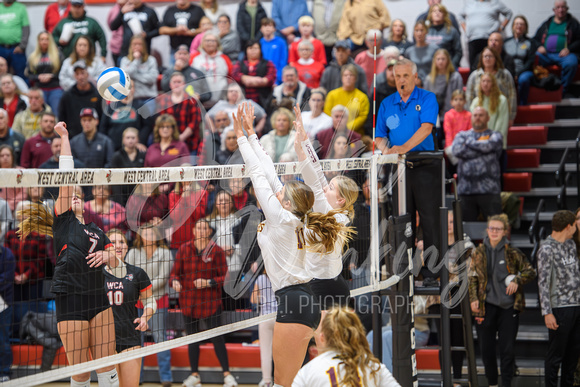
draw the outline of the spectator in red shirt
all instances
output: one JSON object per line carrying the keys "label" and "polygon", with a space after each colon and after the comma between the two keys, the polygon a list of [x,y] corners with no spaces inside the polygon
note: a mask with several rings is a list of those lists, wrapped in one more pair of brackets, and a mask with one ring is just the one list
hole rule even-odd
{"label": "spectator in red shirt", "polygon": [[21,99],[19,90],[11,74],[5,74],[0,77],[0,107],[4,108],[8,113],[8,126],[12,127],[16,114],[22,111],[26,110],[27,106],[25,101]]}
{"label": "spectator in red shirt", "polygon": [[171,250],[177,250],[185,243],[193,240],[193,229],[196,222],[206,216],[206,208],[208,195],[207,191],[201,187],[195,182],[177,182],[174,190],[169,195],[169,201],[170,215],[172,222]]}
{"label": "spectator in red shirt", "polygon": [[327,63],[325,48],[321,41],[313,37],[314,25],[314,19],[310,16],[306,15],[299,18],[298,23],[298,29],[299,29],[301,38],[293,42],[290,47],[288,62],[296,62],[301,56],[299,52],[299,43],[309,41],[313,47],[313,53],[312,57],[315,61],[320,63],[324,67]]}
{"label": "spectator in red shirt", "polygon": [[165,192],[169,191],[173,187],[169,184],[163,184],[156,186],[150,183],[138,184],[136,189],[127,202],[126,207],[126,217],[128,226],[132,231],[148,223],[154,226],[160,226],[161,229],[167,225],[162,222],[169,211],[169,201],[168,196]]}
{"label": "spectator in red shirt", "polygon": [[176,120],[171,114],[162,114],[156,119],[153,133],[154,143],[149,146],[146,153],[144,167],[177,166],[189,161],[189,151],[187,146],[180,138]]}
{"label": "spectator in red shirt", "polygon": [[44,18],[44,29],[49,32],[52,33],[53,30],[60,21],[68,16],[71,6],[69,0],[57,0],[57,2],[49,5],[46,10]]}
{"label": "spectator in red shirt", "polygon": [[259,40],[249,40],[246,46],[246,56],[244,60],[240,61],[233,67],[232,76],[243,88],[247,99],[252,100],[265,108],[272,92],[272,88],[275,83],[277,75],[276,67],[271,61],[263,59]]}
{"label": "spectator in red shirt", "polygon": [[105,232],[107,232],[112,229],[118,229],[122,231],[127,230],[126,217],[126,209],[120,204],[111,199],[111,186],[107,185],[99,185],[92,188],[93,199],[85,202],[84,209],[84,215],[85,223],[88,224],[92,222],[95,224]]}
{"label": "spectator in red shirt", "polygon": [[[194,230],[195,239],[182,246],[177,253],[176,261],[171,274],[171,285],[179,294],[179,304],[185,320],[186,333],[190,335],[217,327],[221,324],[220,317],[222,309],[221,301],[223,284],[227,272],[227,268],[224,251],[211,240],[213,231],[206,220],[201,219],[196,222]],[[238,385],[228,380],[234,378],[230,373],[227,352],[223,335],[211,339],[216,354],[222,367],[224,375],[224,385]],[[192,374],[184,381],[184,385],[199,385],[201,381],[198,369],[199,361],[199,343],[189,344],[189,358]]]}
{"label": "spectator in red shirt", "polygon": [[247,191],[246,188],[250,181],[246,181],[242,178],[233,178],[228,180],[226,190],[228,187],[231,194],[233,201],[234,206],[236,210],[240,210],[249,205],[256,205],[256,198]]}
{"label": "spectator in red shirt", "polygon": [[307,87],[312,88],[310,89],[318,88],[320,84],[320,80],[325,69],[324,65],[320,62],[314,59],[313,56],[314,47],[311,42],[304,40],[298,44],[299,59],[290,63],[291,66],[297,69],[299,80],[305,83]]}
{"label": "spectator in red shirt", "polygon": [[[5,187],[0,190],[0,198],[4,199],[9,205],[11,211],[15,210],[17,204],[22,201],[26,198],[26,192],[24,188],[18,187]],[[15,154],[13,149],[10,145],[4,144],[0,146],[0,169],[9,168],[18,168],[16,161]]]}
{"label": "spectator in red shirt", "polygon": [[41,115],[40,122],[40,129],[39,133],[26,140],[24,144],[21,156],[20,163],[23,168],[38,168],[53,156],[51,148],[52,140],[57,136],[54,131],[54,127],[56,124],[56,116],[52,113],[46,112]]}
{"label": "spectator in red shirt", "polygon": [[375,72],[374,47],[375,47],[375,35],[376,37],[376,75],[384,72],[387,67],[387,62],[384,56],[381,48],[382,44],[382,34],[380,30],[372,29],[367,32],[365,42],[368,49],[358,54],[355,58],[355,63],[359,65],[365,72],[368,90],[372,90],[373,83],[373,79]]}
{"label": "spectator in red shirt", "polygon": [[363,152],[365,147],[361,140],[361,136],[356,132],[352,131],[347,128],[348,117],[349,113],[347,108],[342,105],[335,105],[331,111],[331,116],[333,124],[332,128],[320,131],[316,135],[314,144],[317,149],[317,153],[320,159],[329,158],[331,151],[331,145],[336,137],[340,134],[344,134],[348,139],[348,144],[351,149],[351,155],[354,157],[358,157]]}
{"label": "spectator in red shirt", "polygon": [[[185,91],[186,84],[184,75],[179,72],[175,72],[170,79],[170,93],[163,94],[157,98],[158,111],[174,117],[175,126],[178,130],[179,141],[186,143],[189,153],[196,155],[200,142],[200,132],[199,127],[201,120],[201,116],[200,109],[196,100],[191,98]],[[146,158],[145,166],[148,166]]]}

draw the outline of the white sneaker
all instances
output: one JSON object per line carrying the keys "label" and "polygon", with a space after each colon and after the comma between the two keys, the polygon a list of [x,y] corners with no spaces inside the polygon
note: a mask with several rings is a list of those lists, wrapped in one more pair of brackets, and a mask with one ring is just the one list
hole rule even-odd
{"label": "white sneaker", "polygon": [[193,375],[189,375],[183,382],[182,386],[185,387],[201,387],[201,380],[199,376],[195,375],[191,374]]}
{"label": "white sneaker", "polygon": [[267,381],[261,380],[258,386],[259,387],[272,387],[273,383],[272,381]]}
{"label": "white sneaker", "polygon": [[223,387],[231,387],[238,386],[238,384],[236,380],[233,375],[230,374],[224,377],[224,383]]}

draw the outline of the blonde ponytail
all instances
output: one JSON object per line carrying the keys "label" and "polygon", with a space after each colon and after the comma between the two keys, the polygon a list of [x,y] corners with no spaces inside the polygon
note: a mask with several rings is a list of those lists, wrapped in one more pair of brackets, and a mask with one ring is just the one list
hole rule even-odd
{"label": "blonde ponytail", "polygon": [[307,249],[311,252],[325,254],[330,253],[334,251],[337,240],[343,248],[353,237],[356,233],[355,228],[341,224],[334,216],[338,214],[343,214],[345,210],[341,208],[332,210],[325,214],[314,212],[307,214],[307,220],[305,223],[305,228],[313,232],[306,234]]}
{"label": "blonde ponytail", "polygon": [[17,233],[23,241],[30,233],[35,232],[42,235],[53,236],[52,226],[53,226],[54,219],[53,215],[47,207],[40,203],[31,203],[28,207],[17,212],[17,217],[24,219],[20,224]]}

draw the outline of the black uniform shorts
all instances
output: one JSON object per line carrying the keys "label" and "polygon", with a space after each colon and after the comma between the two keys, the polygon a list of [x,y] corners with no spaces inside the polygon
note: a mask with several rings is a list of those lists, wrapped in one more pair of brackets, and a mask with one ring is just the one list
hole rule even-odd
{"label": "black uniform shorts", "polygon": [[319,303],[322,310],[327,310],[333,307],[349,307],[354,308],[354,302],[350,295],[350,291],[347,281],[340,275],[332,279],[314,279],[309,282],[309,285],[314,295],[316,302]]}
{"label": "black uniform shorts", "polygon": [[57,322],[78,320],[85,321],[90,321],[97,315],[103,311],[111,307],[108,299],[105,293],[86,295],[81,295],[64,293],[60,293],[56,295],[55,301]]}
{"label": "black uniform shorts", "polygon": [[278,307],[276,322],[281,323],[296,323],[308,326],[314,329],[318,327],[320,320],[320,305],[315,301],[314,296],[308,284],[298,284],[283,288],[275,292],[275,295]]}

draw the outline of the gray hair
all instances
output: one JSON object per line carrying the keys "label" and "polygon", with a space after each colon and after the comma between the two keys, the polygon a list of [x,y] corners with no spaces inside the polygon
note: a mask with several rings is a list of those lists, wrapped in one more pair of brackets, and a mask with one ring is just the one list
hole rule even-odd
{"label": "gray hair", "polygon": [[399,58],[400,56],[400,49],[395,46],[388,46],[383,50],[383,54],[384,58],[387,58],[388,56],[392,56],[396,58]]}
{"label": "gray hair", "polygon": [[0,114],[4,115],[7,119],[8,117],[8,113],[5,109],[1,108],[0,109]]}
{"label": "gray hair", "polygon": [[376,33],[376,40],[378,41],[382,41],[382,33],[380,30],[376,29],[371,29],[367,31],[366,35],[366,39],[367,41],[371,40],[370,41],[374,40]]}
{"label": "gray hair", "polygon": [[333,107],[331,111],[331,115],[332,115],[336,112],[342,112],[343,114],[343,119],[345,119],[348,121],[349,116],[349,112],[347,108],[343,105],[338,104]]}
{"label": "gray hair", "polygon": [[298,72],[296,68],[290,65],[286,65],[282,70],[282,74],[283,73],[289,70],[293,72],[298,76]]}
{"label": "gray hair", "polygon": [[308,48],[312,50],[314,49],[313,44],[309,41],[305,40],[303,40],[298,44],[298,48],[303,47],[304,47]]}
{"label": "gray hair", "polygon": [[206,38],[214,36],[213,37],[216,39],[218,47],[221,45],[221,40],[218,34],[215,33],[211,31],[207,31],[206,33],[205,31],[203,38],[202,37],[202,42],[205,41]]}
{"label": "gray hair", "polygon": [[399,66],[410,66],[412,71],[413,76],[414,75],[417,74],[417,65],[412,61],[406,58],[402,58],[404,59],[399,59],[395,65],[394,66],[393,71],[395,74],[395,68]]}

